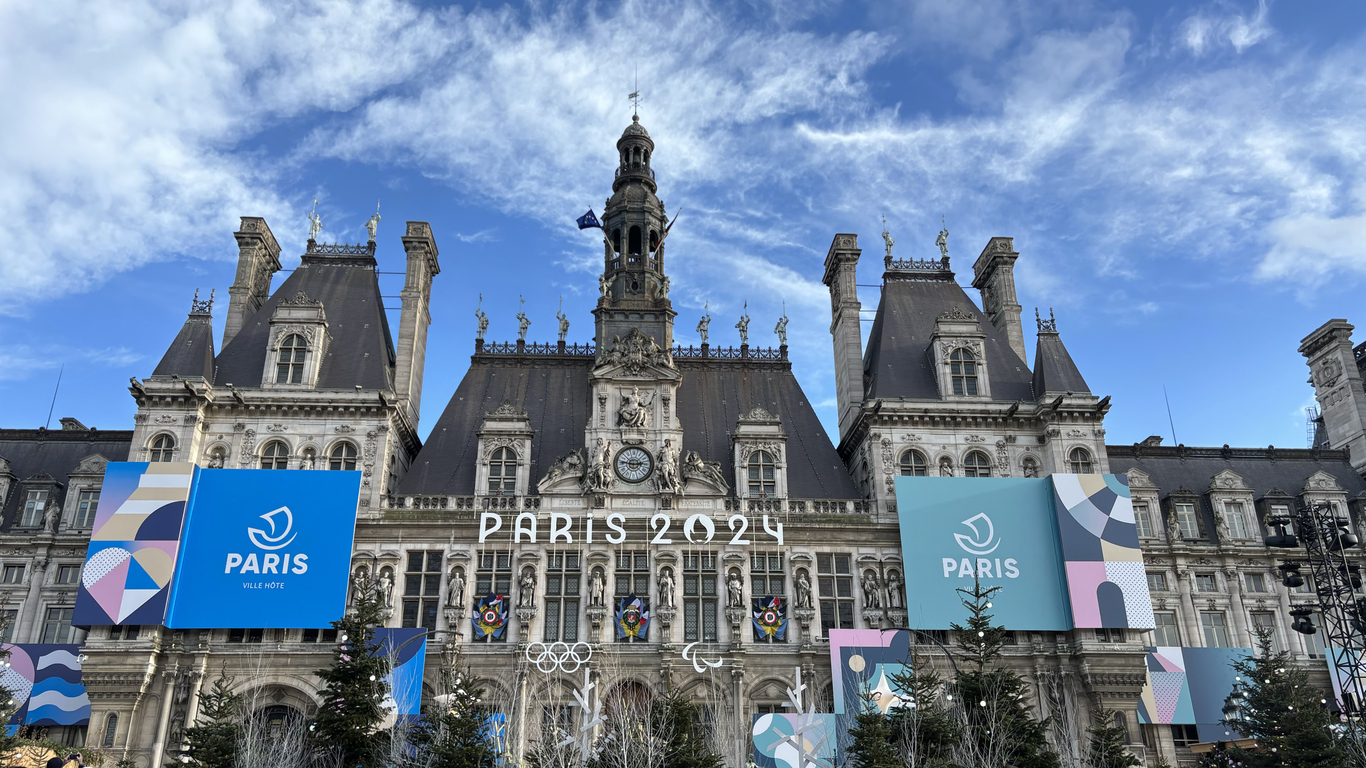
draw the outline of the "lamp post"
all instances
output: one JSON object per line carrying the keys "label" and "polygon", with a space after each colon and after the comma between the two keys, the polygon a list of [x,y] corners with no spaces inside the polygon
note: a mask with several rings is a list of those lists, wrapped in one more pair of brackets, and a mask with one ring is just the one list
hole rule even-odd
{"label": "lamp post", "polygon": [[1275,548],[1304,550],[1305,558],[1284,559],[1279,567],[1286,588],[1296,588],[1304,585],[1303,569],[1309,568],[1319,603],[1298,605],[1289,612],[1293,619],[1291,629],[1309,636],[1319,631],[1310,617],[1316,607],[1322,614],[1325,651],[1340,686],[1344,715],[1360,717],[1362,704],[1366,701],[1366,682],[1363,678],[1362,662],[1366,655],[1366,602],[1354,591],[1362,585],[1360,566],[1347,560],[1347,551],[1360,545],[1359,537],[1351,532],[1348,519],[1336,513],[1329,504],[1319,503],[1301,503],[1294,513],[1268,517],[1266,522],[1275,532],[1265,538],[1266,545]]}

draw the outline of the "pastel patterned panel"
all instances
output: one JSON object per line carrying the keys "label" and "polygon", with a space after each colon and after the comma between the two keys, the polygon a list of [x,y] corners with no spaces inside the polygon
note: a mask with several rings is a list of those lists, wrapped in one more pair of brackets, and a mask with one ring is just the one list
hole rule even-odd
{"label": "pastel patterned panel", "polygon": [[763,714],[753,716],[752,732],[753,760],[761,768],[833,768],[836,756],[837,715],[817,713],[813,714]]}
{"label": "pastel patterned panel", "polygon": [[188,500],[196,469],[191,463],[115,462],[108,464],[76,600],[73,623],[80,626],[101,625],[159,625],[163,623]]}
{"label": "pastel patterned panel", "polygon": [[1112,474],[1096,475],[1055,474],[1050,476],[1053,485],[1055,509],[1073,624],[1076,628],[1110,628],[1153,629],[1154,620],[1127,478]]}
{"label": "pastel patterned panel", "polygon": [[1140,698],[1138,713],[1140,723],[1147,724],[1197,725],[1203,740],[1237,738],[1235,734],[1219,723],[1223,717],[1222,709],[1237,677],[1231,664],[1251,654],[1251,648],[1148,647],[1147,663],[1148,681]]}
{"label": "pastel patterned panel", "polygon": [[835,713],[841,715],[853,715],[870,706],[875,706],[884,713],[904,700],[906,694],[894,679],[910,671],[910,630],[858,630],[830,629],[829,634],[832,673],[833,703]]}
{"label": "pastel patterned panel", "polygon": [[421,697],[427,644],[426,637],[427,630],[423,628],[377,628],[373,640],[378,647],[376,653],[388,659],[391,667],[385,681],[389,688],[382,706],[395,714],[397,722],[411,723],[421,716]]}
{"label": "pastel patterned panel", "polygon": [[10,726],[27,725],[51,726],[74,725],[89,725],[91,707],[82,678],[79,644],[4,644],[4,649],[10,652],[10,666],[0,673],[0,684],[14,693],[15,700],[22,703],[9,720]]}

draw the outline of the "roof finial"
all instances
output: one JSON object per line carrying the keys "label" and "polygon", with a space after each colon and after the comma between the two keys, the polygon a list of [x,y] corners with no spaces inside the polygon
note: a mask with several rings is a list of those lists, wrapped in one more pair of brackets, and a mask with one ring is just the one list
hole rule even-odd
{"label": "roof finial", "polygon": [[1050,319],[1047,321],[1042,321],[1038,308],[1035,309],[1037,328],[1039,332],[1046,332],[1057,333],[1056,320],[1053,313],[1053,310],[1050,306]]}
{"label": "roof finial", "polygon": [[194,297],[192,300],[191,314],[210,314],[212,309],[216,289],[211,290],[211,295],[209,300],[201,302],[198,298],[200,289],[196,289]]}
{"label": "roof finial", "polygon": [[633,102],[633,122],[638,122],[638,109],[640,98],[640,94],[638,86],[638,64],[635,71],[633,91],[627,97]]}

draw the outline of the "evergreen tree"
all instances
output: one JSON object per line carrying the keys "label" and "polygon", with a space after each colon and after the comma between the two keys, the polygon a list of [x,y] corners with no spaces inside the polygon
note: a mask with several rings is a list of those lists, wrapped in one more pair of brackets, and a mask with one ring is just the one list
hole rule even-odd
{"label": "evergreen tree", "polygon": [[896,729],[890,717],[884,714],[875,705],[866,707],[855,716],[855,726],[848,731],[852,741],[846,751],[852,768],[900,768],[905,764]]}
{"label": "evergreen tree", "polygon": [[1046,736],[1049,720],[1036,720],[1024,701],[1028,689],[1026,681],[1019,675],[1006,668],[995,667],[1007,638],[1007,630],[992,623],[991,599],[1002,587],[984,588],[976,578],[972,590],[958,589],[969,615],[966,625],[953,624],[959,660],[965,663],[956,676],[951,689],[960,706],[967,731],[958,748],[962,754],[958,761],[987,765],[1009,764],[1018,768],[1059,768],[1060,759],[1047,743]]}
{"label": "evergreen tree", "polygon": [[1229,751],[1236,760],[1249,768],[1326,768],[1344,765],[1347,759],[1331,728],[1334,722],[1323,702],[1324,694],[1310,683],[1308,671],[1296,666],[1288,653],[1274,651],[1270,631],[1260,630],[1258,634],[1260,655],[1241,659],[1233,664],[1245,702],[1238,717],[1223,722],[1244,737],[1257,740],[1257,750],[1244,750],[1233,746]]}
{"label": "evergreen tree", "polygon": [[358,594],[354,612],[331,624],[338,632],[339,645],[334,651],[333,666],[315,672],[325,685],[319,696],[322,702],[310,728],[316,749],[323,754],[336,755],[342,768],[377,768],[386,753],[385,735],[377,729],[385,715],[382,705],[387,689],[388,662],[374,639],[375,629],[382,621],[379,597],[372,589]]}
{"label": "evergreen tree", "polygon": [[656,725],[656,731],[665,735],[667,739],[663,768],[724,768],[724,762],[721,756],[713,750],[709,737],[709,727],[702,721],[700,709],[695,703],[677,694],[670,694],[656,711],[662,722]]}
{"label": "evergreen tree", "polygon": [[457,662],[441,673],[447,692],[438,702],[438,712],[428,713],[414,729],[412,739],[418,750],[417,764],[425,768],[493,768],[499,758],[490,737],[489,714],[482,704],[483,690],[472,683],[467,670],[461,673]]}
{"label": "evergreen tree", "polygon": [[1126,748],[1127,736],[1126,730],[1117,724],[1113,711],[1102,708],[1098,708],[1092,711],[1092,726],[1089,732],[1089,739],[1087,762],[1089,768],[1132,768],[1143,765],[1141,761]]}
{"label": "evergreen tree", "polygon": [[[243,697],[232,692],[233,678],[227,677],[225,668],[209,691],[200,694],[196,724],[185,729],[184,735],[185,743],[190,747],[188,764],[197,768],[234,768],[241,731],[242,716],[241,709]],[[172,761],[167,765],[179,765],[178,759]]]}

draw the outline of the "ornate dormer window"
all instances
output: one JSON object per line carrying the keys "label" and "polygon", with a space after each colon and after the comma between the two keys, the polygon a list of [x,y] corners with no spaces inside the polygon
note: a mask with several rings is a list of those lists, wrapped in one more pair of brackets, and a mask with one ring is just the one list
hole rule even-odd
{"label": "ornate dormer window", "polygon": [[262,448],[260,469],[288,469],[289,447],[281,441],[276,440],[268,443]]}
{"label": "ornate dormer window", "polygon": [[486,415],[482,427],[478,433],[480,460],[476,470],[474,492],[478,494],[510,496],[527,494],[529,486],[530,460],[533,435],[527,413],[509,403],[505,403]]}
{"label": "ornate dormer window", "polygon": [[305,358],[307,351],[307,345],[302,334],[290,334],[284,338],[277,351],[276,384],[300,384],[303,380]]}
{"label": "ornate dormer window", "polygon": [[964,477],[991,477],[992,471],[992,464],[990,459],[986,454],[979,451],[971,451],[964,458],[962,464]]}
{"label": "ornate dormer window", "polygon": [[788,488],[784,456],[786,436],[780,419],[761,406],[755,406],[738,419],[733,438],[735,446],[735,474],[738,494],[745,498],[787,498]]}
{"label": "ornate dormer window", "polygon": [[764,450],[757,450],[750,454],[747,466],[747,476],[749,495],[753,497],[767,498],[775,495],[775,463],[773,455]]}
{"label": "ornate dormer window", "polygon": [[149,456],[149,461],[154,462],[172,462],[176,443],[173,435],[163,434],[155,437],[150,445]]}
{"label": "ornate dormer window", "polygon": [[928,463],[924,455],[918,451],[912,449],[902,453],[899,463],[901,476],[915,476],[922,477],[928,475]]}
{"label": "ornate dormer window", "polygon": [[322,304],[300,291],[293,298],[285,299],[278,304],[270,320],[271,329],[268,364],[263,372],[262,387],[315,387],[321,362],[325,354],[328,337],[326,316]]}
{"label": "ornate dormer window", "polygon": [[1090,452],[1080,446],[1069,451],[1068,460],[1069,471],[1073,474],[1091,474],[1093,471],[1093,461]]}
{"label": "ornate dormer window", "polygon": [[973,399],[990,397],[990,385],[984,349],[985,334],[976,315],[958,307],[954,307],[937,318],[929,349],[937,370],[939,390],[945,399]]}
{"label": "ornate dormer window", "polygon": [[511,447],[501,447],[494,450],[488,463],[488,474],[487,489],[490,494],[497,495],[510,495],[516,492],[518,463],[516,452]]}
{"label": "ornate dormer window", "polygon": [[973,353],[967,349],[959,348],[950,353],[950,372],[952,383],[952,390],[955,395],[977,396],[978,392],[977,360]]}
{"label": "ornate dormer window", "polygon": [[51,490],[46,488],[31,488],[26,492],[22,514],[19,525],[25,528],[36,528],[41,525],[45,515],[45,510],[50,500]]}

